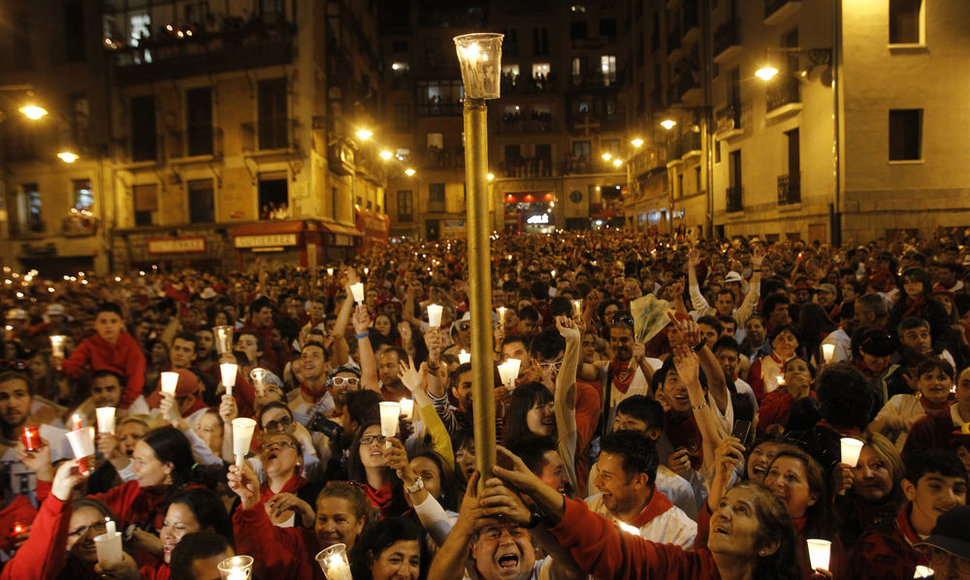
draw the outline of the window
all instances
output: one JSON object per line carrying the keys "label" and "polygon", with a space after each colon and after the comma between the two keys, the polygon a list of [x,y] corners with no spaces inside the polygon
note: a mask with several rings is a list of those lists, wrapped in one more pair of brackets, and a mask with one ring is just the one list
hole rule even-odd
{"label": "window", "polygon": [[65,57],[67,62],[83,62],[85,58],[84,11],[82,2],[78,1],[74,1],[63,4],[64,16],[64,33]]}
{"label": "window", "polygon": [[70,116],[71,134],[73,139],[73,143],[83,147],[88,143],[88,132],[90,112],[90,104],[86,94],[82,93],[77,93],[69,96],[70,108]]}
{"label": "window", "polygon": [[573,143],[573,156],[578,160],[584,161],[590,159],[591,149],[591,141],[577,141]]}
{"label": "window", "polygon": [[398,148],[396,151],[396,157],[401,161],[408,161],[411,157],[410,148]]}
{"label": "window", "polygon": [[924,8],[922,0],[889,0],[889,44],[923,44],[924,16]]}
{"label": "window", "polygon": [[616,82],[616,55],[602,55],[600,60],[601,60],[600,66],[604,84],[609,85]]}
{"label": "window", "polygon": [[427,133],[426,140],[426,144],[429,149],[435,149],[442,150],[444,147],[444,138],[443,133],[437,132]]}
{"label": "window", "polygon": [[148,49],[142,46],[143,42],[149,40],[151,36],[151,15],[146,11],[144,12],[134,12],[130,13],[128,30],[129,32],[129,42],[131,46],[142,48],[135,52],[133,57],[136,64],[152,62],[151,54]]}
{"label": "window", "polygon": [[408,133],[412,131],[412,124],[411,105],[408,103],[399,103],[394,105],[394,111],[395,131],[399,133]]}
{"label": "window", "polygon": [[726,210],[729,212],[738,212],[743,210],[742,196],[743,192],[742,183],[741,151],[737,150],[730,152],[729,181],[730,184],[727,189],[726,204]]}
{"label": "window", "polygon": [[457,116],[461,114],[461,107],[460,103],[463,97],[463,92],[461,82],[457,80],[447,80],[443,81],[421,81],[416,83],[417,97],[417,114],[423,116]]}
{"label": "window", "polygon": [[136,185],[133,190],[134,212],[134,216],[135,226],[153,226],[154,214],[158,209],[157,184],[149,184],[147,185]]}
{"label": "window", "polygon": [[800,140],[799,129],[794,129],[785,133],[787,142],[787,174],[779,177],[778,184],[779,204],[801,203],[800,188]]}
{"label": "window", "polygon": [[429,186],[429,212],[445,212],[445,183],[431,183]]}
{"label": "window", "polygon": [[607,39],[615,39],[617,35],[617,23],[615,19],[603,19],[599,21],[599,37]]}
{"label": "window", "polygon": [[571,63],[571,73],[573,84],[577,85],[582,83],[583,72],[586,67],[584,57],[573,57]]}
{"label": "window", "polygon": [[213,155],[213,140],[212,97],[210,88],[206,87],[187,90],[186,95],[186,117],[187,155],[191,156],[208,155]]}
{"label": "window", "polygon": [[409,222],[413,221],[413,198],[411,190],[399,190],[397,193],[397,211],[398,221],[405,222]]}
{"label": "window", "polygon": [[215,222],[213,180],[211,179],[189,181],[188,185],[189,207],[189,215],[191,223],[210,223]]}
{"label": "window", "polygon": [[287,82],[285,77],[258,81],[258,139],[259,149],[282,149],[288,147],[287,106]]}
{"label": "window", "polygon": [[535,28],[533,31],[533,56],[544,56],[549,55],[548,28]]}
{"label": "window", "polygon": [[260,219],[286,219],[289,213],[288,202],[288,186],[287,175],[285,171],[260,173],[258,177],[258,199]]}
{"label": "window", "polygon": [[92,186],[90,180],[86,179],[80,179],[72,181],[73,197],[73,207],[78,210],[93,211],[94,201]]}
{"label": "window", "polygon": [[26,183],[21,185],[20,207],[21,223],[21,233],[28,234],[43,233],[45,228],[42,215],[42,200],[37,183]]}
{"label": "window", "polygon": [[889,161],[920,160],[921,155],[922,109],[902,109],[889,111]]}
{"label": "window", "polygon": [[155,103],[154,96],[149,95],[131,98],[131,152],[133,161],[154,161],[157,157],[157,136]]}
{"label": "window", "polygon": [[532,66],[532,79],[545,79],[548,77],[550,70],[550,64],[545,62],[541,63],[534,63]]}
{"label": "window", "polygon": [[502,64],[502,72],[503,78],[510,80],[514,86],[516,81],[520,74],[520,68],[518,64]]}
{"label": "window", "polygon": [[512,28],[502,30],[504,36],[502,44],[503,55],[512,56],[518,56],[517,29]]}

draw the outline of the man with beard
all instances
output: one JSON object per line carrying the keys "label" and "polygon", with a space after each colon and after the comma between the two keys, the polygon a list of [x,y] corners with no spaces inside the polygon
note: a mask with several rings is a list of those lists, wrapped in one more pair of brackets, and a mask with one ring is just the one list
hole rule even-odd
{"label": "man with beard", "polygon": [[635,342],[633,320],[629,313],[617,313],[610,322],[609,341],[614,358],[607,363],[601,365],[601,384],[605,385],[602,418],[602,433],[608,433],[613,430],[612,424],[615,418],[616,408],[620,401],[632,395],[648,395],[649,386],[656,368],[647,360],[645,346]]}
{"label": "man with beard", "polygon": [[52,462],[73,457],[65,435],[66,431],[56,426],[40,422],[30,414],[34,390],[32,381],[27,374],[14,371],[0,372],[0,426],[3,438],[0,442],[0,464],[10,477],[9,488],[15,493],[32,494],[36,486],[36,478],[31,470],[17,459],[17,446],[25,426],[40,424],[40,436],[51,448],[51,458]]}
{"label": "man with beard", "polygon": [[670,543],[687,548],[692,547],[698,526],[679,508],[674,505],[655,485],[659,460],[653,440],[638,431],[624,430],[614,432],[602,439],[600,453],[597,465],[598,473],[594,483],[600,494],[586,499],[589,510],[636,529],[641,537],[655,542]]}
{"label": "man with beard", "polygon": [[81,415],[85,425],[91,426],[96,425],[96,408],[107,407],[115,407],[118,419],[126,416],[149,413],[149,407],[144,397],[139,397],[128,410],[118,409],[124,388],[124,378],[119,373],[109,369],[102,369],[94,372],[91,379],[90,396],[75,409],[64,416],[69,418],[76,414]]}

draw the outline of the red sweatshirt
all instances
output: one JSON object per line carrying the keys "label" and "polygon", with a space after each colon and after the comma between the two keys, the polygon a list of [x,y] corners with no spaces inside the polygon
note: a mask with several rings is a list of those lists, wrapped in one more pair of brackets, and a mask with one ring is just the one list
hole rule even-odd
{"label": "red sweatshirt", "polygon": [[32,580],[55,580],[66,563],[66,547],[71,510],[71,503],[62,501],[51,495],[42,504],[33,523],[33,527],[27,540],[0,572],[0,580],[17,580],[30,578]]}
{"label": "red sweatshirt", "polygon": [[82,341],[69,358],[63,360],[63,373],[72,378],[79,378],[89,366],[92,371],[108,369],[118,373],[125,377],[124,391],[122,394],[121,407],[127,409],[143,391],[145,382],[146,360],[139,343],[127,332],[122,331],[116,343],[110,344],[97,335],[90,336]]}
{"label": "red sweatshirt", "polygon": [[0,549],[10,552],[13,551],[14,547],[11,537],[15,524],[18,523],[28,525],[36,518],[37,510],[25,495],[17,494],[9,505],[0,510]]}
{"label": "red sweatshirt", "polygon": [[[167,508],[166,501],[170,495],[170,491],[155,492],[138,486],[138,480],[133,480],[111,489],[107,492],[88,496],[102,502],[118,516],[118,529],[124,529],[130,524],[142,525],[149,524],[156,530],[161,530],[165,512]],[[47,497],[51,490],[51,482],[38,480],[36,494],[39,501]],[[183,489],[188,489],[196,486],[187,486]]]}
{"label": "red sweatshirt", "polygon": [[262,501],[249,509],[238,508],[233,515],[233,524],[237,553],[251,555],[255,559],[253,578],[285,578],[289,580],[325,580],[322,570],[313,559],[317,551],[317,545],[312,529],[278,527],[273,524],[266,513]]}
{"label": "red sweatshirt", "polygon": [[579,567],[599,578],[624,579],[645,579],[664,578],[668,580],[716,580],[720,579],[713,557],[708,550],[687,551],[677,546],[652,542],[630,534],[622,533],[613,522],[590,511],[583,500],[565,499],[565,515],[560,523],[549,530],[561,545],[569,551]]}

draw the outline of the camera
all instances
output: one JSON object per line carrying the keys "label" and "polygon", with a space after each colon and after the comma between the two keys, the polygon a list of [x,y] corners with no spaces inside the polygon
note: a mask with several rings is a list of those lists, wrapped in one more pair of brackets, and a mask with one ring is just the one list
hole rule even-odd
{"label": "camera", "polygon": [[321,413],[316,413],[309,422],[308,426],[309,430],[322,433],[331,439],[339,441],[346,438],[344,429],[341,425],[327,418]]}

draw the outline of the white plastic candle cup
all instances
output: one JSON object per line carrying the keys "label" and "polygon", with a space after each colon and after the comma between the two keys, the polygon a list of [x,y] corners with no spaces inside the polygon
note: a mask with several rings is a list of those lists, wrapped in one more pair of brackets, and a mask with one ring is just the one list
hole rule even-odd
{"label": "white plastic candle cup", "polygon": [[466,350],[461,350],[458,355],[458,359],[460,364],[465,364],[470,363],[471,359],[471,354],[465,351]]}
{"label": "white plastic candle cup", "polygon": [[509,358],[506,362],[511,370],[513,380],[518,378],[521,363],[520,359]]}
{"label": "white plastic candle cup", "polygon": [[834,355],[835,345],[831,344],[822,344],[821,346],[823,357],[824,363],[828,363],[832,362]]}
{"label": "white plastic candle cup", "polygon": [[318,564],[321,568],[327,580],[353,580],[351,573],[345,544],[341,543],[337,543],[319,552],[315,558]]}
{"label": "white plastic candle cup", "polygon": [[363,304],[364,300],[364,286],[362,282],[358,282],[351,285],[351,291],[354,298],[355,302],[359,304]]}
{"label": "white plastic candle cup", "polygon": [[[397,402],[379,402],[381,425],[381,433],[386,438],[392,437],[397,434],[398,429],[399,417],[401,413],[401,405]],[[385,446],[390,449],[391,445],[388,440]]]}
{"label": "white plastic candle cup", "polygon": [[116,407],[101,407],[96,409],[98,429],[99,433],[109,433],[114,434],[115,430]]}
{"label": "white plastic candle cup", "polygon": [[179,377],[179,373],[168,371],[161,373],[161,389],[163,393],[169,394],[174,396],[176,392]]}
{"label": "white plastic candle cup", "polygon": [[503,306],[502,306],[497,309],[499,316],[499,323],[503,326],[504,326],[506,318],[506,314],[507,308]]}
{"label": "white plastic candle cup", "polygon": [[498,365],[498,370],[502,384],[506,386],[510,386],[514,383],[515,377],[509,364],[506,362]]}
{"label": "white plastic candle cup", "polygon": [[222,580],[248,580],[251,576],[254,559],[246,554],[225,559],[217,565]]}
{"label": "white plastic candle cup", "polygon": [[80,459],[95,455],[95,445],[91,433],[88,429],[82,429],[80,430],[67,432],[66,435],[76,459]]}
{"label": "white plastic candle cup", "polygon": [[233,436],[233,452],[237,459],[238,466],[240,458],[244,458],[249,451],[254,431],[257,424],[256,421],[250,418],[237,418],[232,420]]}
{"label": "white plastic candle cup", "polygon": [[400,401],[401,414],[405,417],[406,420],[411,421],[413,417],[414,401],[408,398],[402,398]]}
{"label": "white plastic candle cup", "polygon": [[841,462],[853,468],[857,465],[860,454],[864,444],[862,441],[851,437],[843,437],[841,440]]}
{"label": "white plastic candle cup", "polygon": [[250,378],[253,382],[257,395],[261,397],[264,395],[265,385],[264,381],[267,373],[266,369],[257,367],[250,371]]}
{"label": "white plastic candle cup", "polygon": [[61,335],[52,335],[50,339],[52,347],[52,352],[53,356],[63,358],[65,353],[63,347],[65,339],[65,336]]}
{"label": "white plastic candle cup", "polygon": [[502,34],[492,33],[473,33],[454,37],[466,96],[475,99],[496,99],[500,97],[501,79]]}
{"label": "white plastic candle cup", "polygon": [[436,327],[440,327],[443,306],[435,304],[429,304],[427,308],[428,313],[429,327],[435,328]]}
{"label": "white plastic candle cup", "polygon": [[580,300],[573,300],[572,303],[573,305],[574,315],[579,316],[582,314],[582,301]]}
{"label": "white plastic candle cup", "polygon": [[331,268],[327,268],[327,272],[328,276],[332,277],[334,273],[334,268],[330,267]]}
{"label": "white plastic candle cup", "polygon": [[829,568],[831,545],[831,541],[820,539],[807,539],[809,553],[810,563],[813,570],[820,569],[828,570]]}
{"label": "white plastic candle cup", "polygon": [[228,395],[232,396],[232,389],[235,383],[238,365],[233,363],[222,363],[220,365],[221,379]]}
{"label": "white plastic candle cup", "polygon": [[230,326],[216,326],[214,329],[216,347],[219,355],[229,353],[232,351],[233,336],[233,328]]}
{"label": "white plastic candle cup", "polygon": [[119,562],[123,560],[122,536],[120,532],[106,533],[94,538],[98,562],[102,564],[111,564]]}

